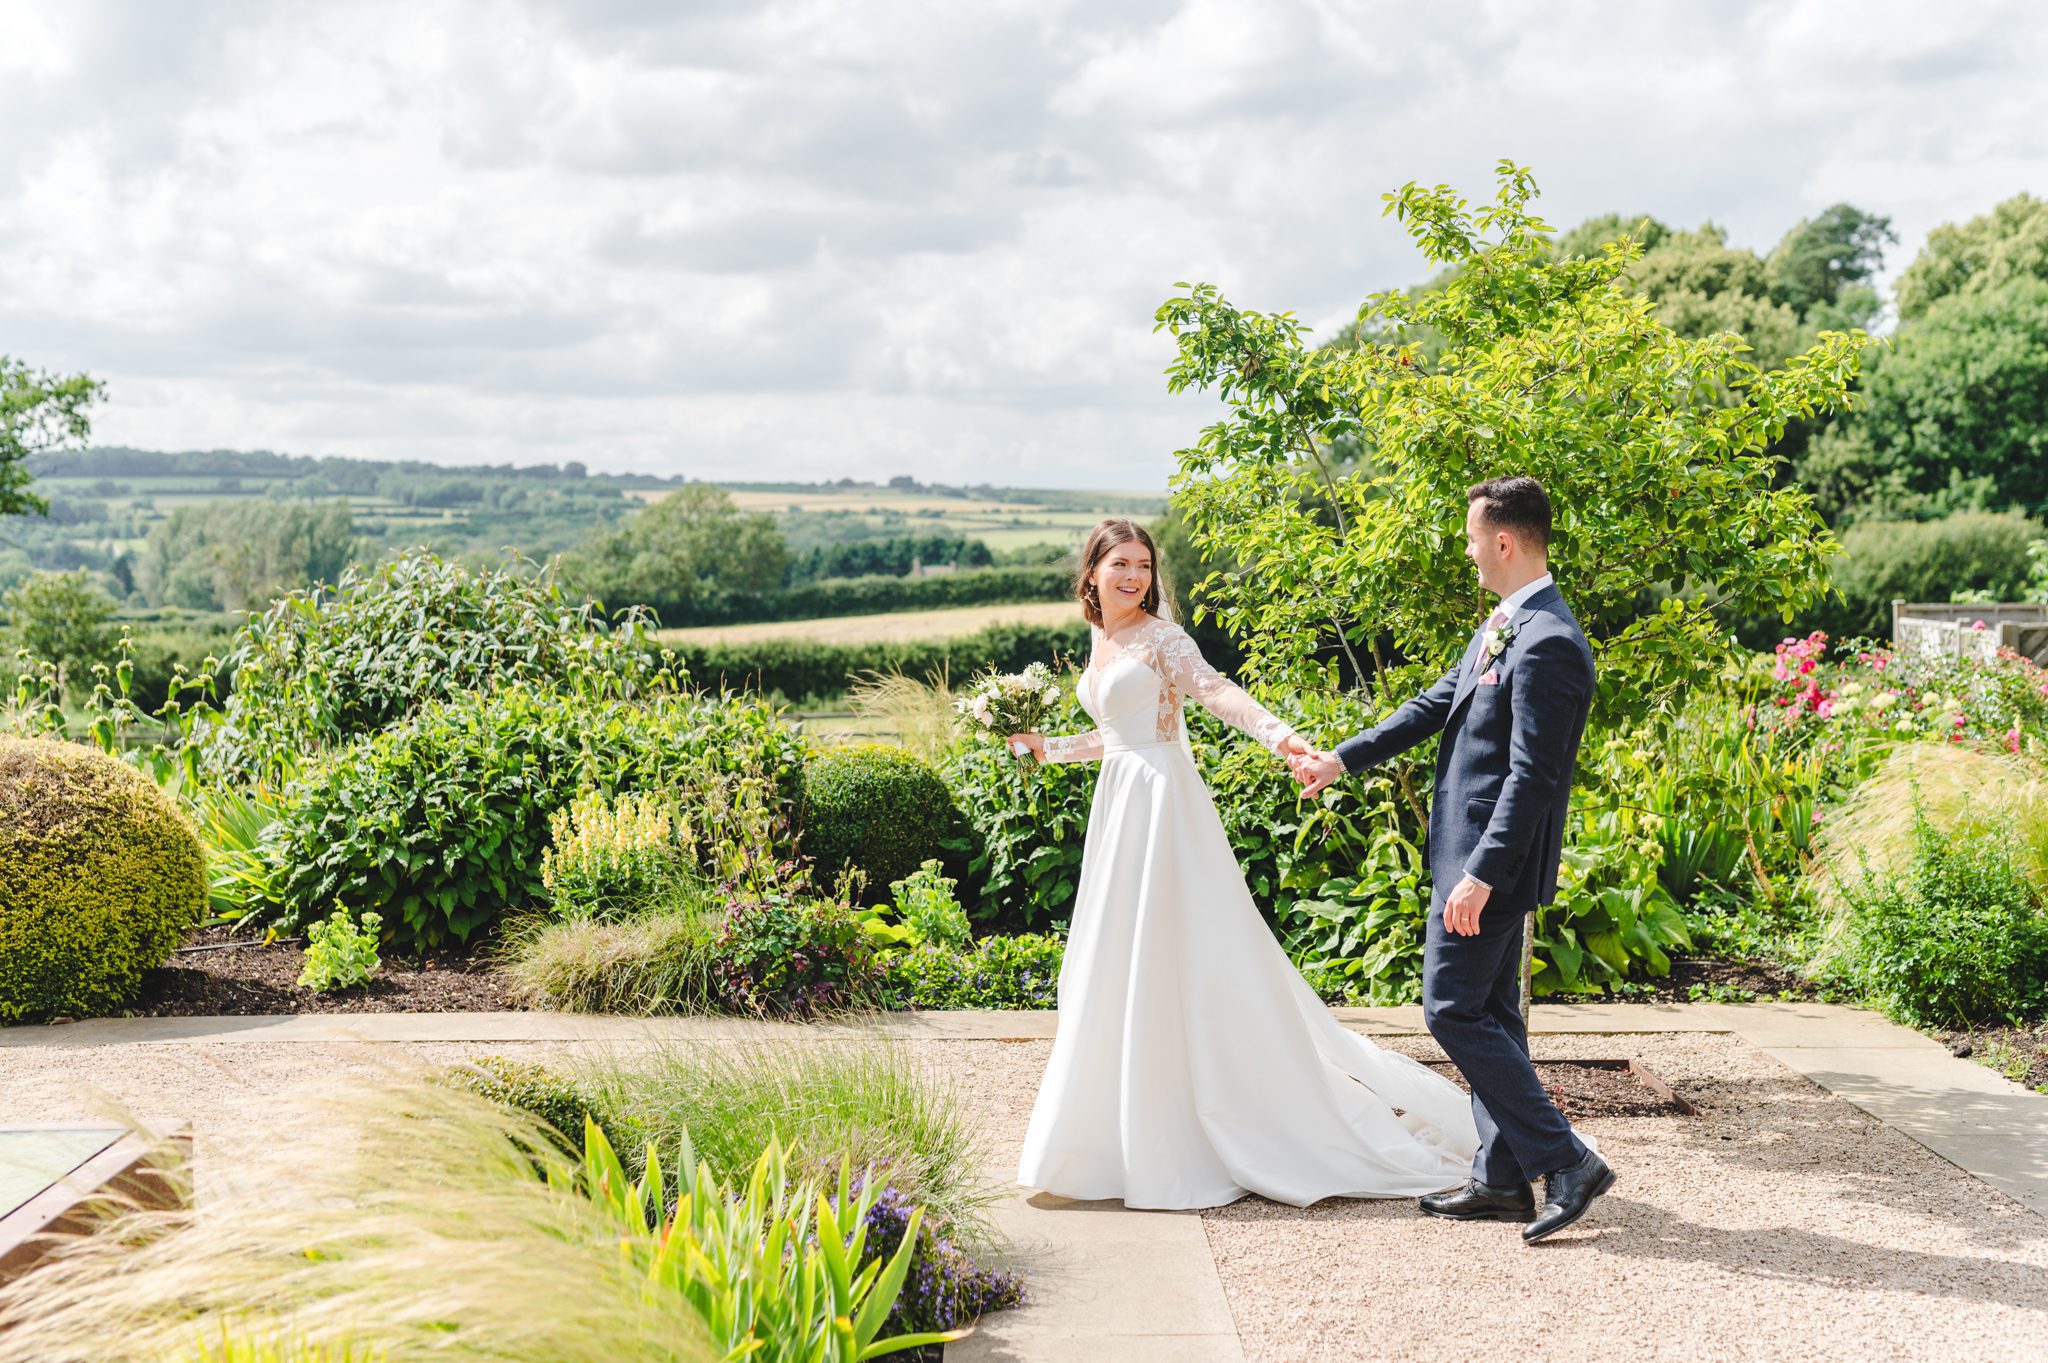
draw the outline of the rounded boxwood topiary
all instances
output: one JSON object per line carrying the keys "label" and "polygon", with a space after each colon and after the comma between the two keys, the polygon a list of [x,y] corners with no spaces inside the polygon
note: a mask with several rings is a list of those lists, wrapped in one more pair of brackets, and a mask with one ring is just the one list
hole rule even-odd
{"label": "rounded boxwood topiary", "polygon": [[187,818],[153,781],[122,761],[99,751],[57,740],[0,738],[0,1023],[58,1015],[99,1015],[126,1006],[138,992],[144,971],[166,961],[184,930],[203,915],[208,893],[202,845]]}
{"label": "rounded boxwood topiary", "polygon": [[932,767],[902,749],[878,742],[826,750],[805,765],[801,849],[814,861],[820,884],[828,886],[848,864],[866,873],[865,898],[887,897],[889,883],[914,873],[926,859],[942,856],[941,845],[956,819],[956,810],[944,782]]}

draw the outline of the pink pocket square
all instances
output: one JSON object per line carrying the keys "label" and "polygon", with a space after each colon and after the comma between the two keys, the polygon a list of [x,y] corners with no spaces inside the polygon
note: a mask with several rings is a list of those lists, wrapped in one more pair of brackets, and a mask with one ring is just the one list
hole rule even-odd
{"label": "pink pocket square", "polygon": [[1497,668],[1489,668],[1478,680],[1478,685],[1495,686],[1500,685],[1500,679]]}

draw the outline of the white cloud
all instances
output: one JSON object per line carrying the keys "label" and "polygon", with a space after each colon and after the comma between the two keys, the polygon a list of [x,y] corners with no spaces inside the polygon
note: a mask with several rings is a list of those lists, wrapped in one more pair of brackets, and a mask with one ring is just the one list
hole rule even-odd
{"label": "white cloud", "polygon": [[1340,325],[1365,294],[1426,273],[1379,200],[1404,180],[1447,181],[1482,196],[1502,155],[1533,165],[1559,226],[1611,209],[1727,225],[1735,241],[1765,249],[1793,222],[1843,198],[1897,219],[1900,269],[1930,227],[2048,184],[2048,45],[2035,7],[2017,0],[1931,12],[1912,2],[1393,5],[1336,0],[1131,0],[1127,3],[568,0],[41,4],[0,0],[0,348],[45,368],[86,369],[111,382],[99,438],[153,447],[235,446],[482,462],[554,460],[731,477],[891,476],[1156,487],[1210,409],[1162,391],[1168,344],[1150,326],[1175,279],[1212,279],[1240,302]]}

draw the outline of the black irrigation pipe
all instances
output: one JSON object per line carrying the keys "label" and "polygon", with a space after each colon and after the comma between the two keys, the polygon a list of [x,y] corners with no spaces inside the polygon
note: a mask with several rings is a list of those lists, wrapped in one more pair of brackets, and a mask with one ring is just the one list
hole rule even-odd
{"label": "black irrigation pipe", "polygon": [[174,949],[174,954],[186,954],[247,947],[258,947],[268,945],[287,945],[301,943],[306,939],[302,937],[285,937],[272,939],[249,939],[192,946],[182,946]]}

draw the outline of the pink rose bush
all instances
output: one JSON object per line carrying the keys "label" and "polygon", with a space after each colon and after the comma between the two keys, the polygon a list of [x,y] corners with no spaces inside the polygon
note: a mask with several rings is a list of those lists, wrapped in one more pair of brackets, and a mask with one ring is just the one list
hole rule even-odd
{"label": "pink rose bush", "polygon": [[1834,651],[1826,632],[1816,631],[1802,638],[1788,637],[1756,662],[1754,675],[1767,675],[1770,684],[1750,717],[1750,726],[1785,734],[1816,723],[1835,727],[1840,743],[1875,738],[1982,743],[2012,752],[2043,753],[2048,731],[2048,672],[2029,658],[2004,648],[1991,663],[1973,659],[1906,657],[1878,646],[1849,653]]}

